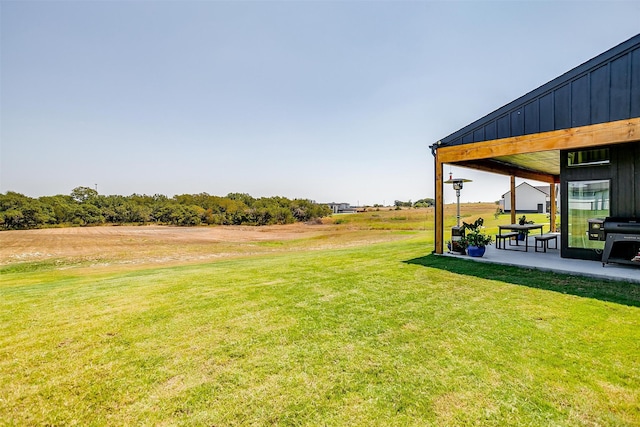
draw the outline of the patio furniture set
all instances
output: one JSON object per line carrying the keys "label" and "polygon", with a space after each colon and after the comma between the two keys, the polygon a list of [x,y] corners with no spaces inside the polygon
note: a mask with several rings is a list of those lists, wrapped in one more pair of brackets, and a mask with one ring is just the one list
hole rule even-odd
{"label": "patio furniture set", "polygon": [[[538,252],[542,251],[546,253],[547,249],[558,249],[557,240],[558,235],[552,233],[544,234],[543,229],[543,224],[508,224],[504,225],[499,225],[499,232],[496,236],[496,249],[507,249],[507,241],[510,246],[515,246],[520,247],[519,241],[519,236],[524,234],[524,249],[527,253],[529,248],[528,235],[529,231],[540,229],[540,235],[534,235],[534,243],[535,251]],[[549,246],[550,241],[555,243],[554,247]]]}

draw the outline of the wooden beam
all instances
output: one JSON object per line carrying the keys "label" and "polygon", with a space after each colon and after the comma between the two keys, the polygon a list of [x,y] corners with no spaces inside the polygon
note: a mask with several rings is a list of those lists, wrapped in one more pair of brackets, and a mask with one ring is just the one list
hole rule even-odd
{"label": "wooden beam", "polygon": [[437,150],[441,163],[455,164],[461,161],[487,159],[496,157],[553,150],[578,149],[607,145],[640,141],[640,118],[630,119],[540,133],[452,146],[441,146]]}
{"label": "wooden beam", "polygon": [[488,160],[476,160],[472,161],[464,161],[456,163],[455,165],[483,171],[493,173],[505,175],[514,176],[525,179],[530,179],[548,183],[558,183],[560,179],[559,176],[522,169],[508,165],[492,162]]}
{"label": "wooden beam", "polygon": [[511,202],[510,211],[510,216],[511,224],[515,224],[516,222],[516,193],[515,176],[512,175],[510,178],[510,204]]}
{"label": "wooden beam", "polygon": [[435,208],[434,212],[435,222],[435,233],[434,252],[442,255],[444,246],[444,206],[443,183],[443,163],[440,161],[437,150],[435,156]]}
{"label": "wooden beam", "polygon": [[556,185],[554,184],[550,184],[550,232],[556,232]]}

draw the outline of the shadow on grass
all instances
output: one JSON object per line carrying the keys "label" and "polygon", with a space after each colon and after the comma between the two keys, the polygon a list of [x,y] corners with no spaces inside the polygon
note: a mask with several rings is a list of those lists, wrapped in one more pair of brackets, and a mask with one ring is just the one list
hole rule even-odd
{"label": "shadow on grass", "polygon": [[471,276],[552,291],[627,305],[640,307],[640,286],[634,283],[602,280],[591,278],[518,267],[476,262],[473,261],[434,255],[429,255],[413,259],[403,262],[410,264],[445,270],[453,273]]}

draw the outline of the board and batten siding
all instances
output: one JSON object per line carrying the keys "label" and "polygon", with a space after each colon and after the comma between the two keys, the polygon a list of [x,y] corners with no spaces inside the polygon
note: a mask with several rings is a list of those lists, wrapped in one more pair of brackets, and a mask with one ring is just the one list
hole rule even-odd
{"label": "board and batten siding", "polygon": [[442,145],[459,145],[525,135],[640,117],[640,33],[632,38],[493,112],[441,140]]}

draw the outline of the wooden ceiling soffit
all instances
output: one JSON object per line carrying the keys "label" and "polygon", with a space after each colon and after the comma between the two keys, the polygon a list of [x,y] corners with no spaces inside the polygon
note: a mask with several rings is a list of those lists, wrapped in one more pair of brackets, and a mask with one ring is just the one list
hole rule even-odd
{"label": "wooden ceiling soffit", "polygon": [[640,141],[640,118],[629,119],[586,126],[506,138],[452,146],[442,146],[437,149],[438,161],[442,163],[458,163],[462,161],[488,159],[496,157],[553,150],[578,149],[614,144]]}
{"label": "wooden ceiling soffit", "polygon": [[520,154],[516,155],[502,156],[491,159],[491,160],[505,164],[513,165],[519,168],[528,170],[537,171],[552,175],[560,175],[560,150],[555,150],[551,151],[543,151],[535,153]]}
{"label": "wooden ceiling soffit", "polygon": [[535,180],[551,184],[560,182],[559,176],[551,174],[519,168],[513,165],[503,163],[489,160],[474,160],[470,161],[456,162],[455,165],[488,172],[505,175],[515,176],[521,178]]}

